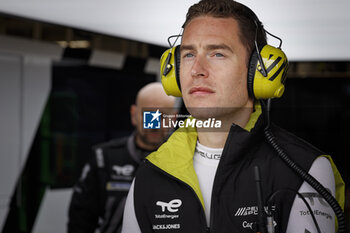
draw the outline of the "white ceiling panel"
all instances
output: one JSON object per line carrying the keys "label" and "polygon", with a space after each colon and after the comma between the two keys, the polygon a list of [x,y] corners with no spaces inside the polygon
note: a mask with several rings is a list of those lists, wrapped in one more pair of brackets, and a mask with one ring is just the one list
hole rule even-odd
{"label": "white ceiling panel", "polygon": [[[179,32],[189,6],[198,0],[123,0],[12,0],[0,0],[0,12],[76,28],[129,39],[160,45],[167,46],[167,37]],[[289,1],[267,0],[244,0],[240,1],[253,9],[270,32],[277,35],[283,39],[283,49],[287,54],[290,60],[299,61],[350,61],[350,56],[350,16],[347,12],[350,8],[350,0],[329,1],[325,0],[299,0]],[[273,45],[279,43],[272,38],[269,42]]]}

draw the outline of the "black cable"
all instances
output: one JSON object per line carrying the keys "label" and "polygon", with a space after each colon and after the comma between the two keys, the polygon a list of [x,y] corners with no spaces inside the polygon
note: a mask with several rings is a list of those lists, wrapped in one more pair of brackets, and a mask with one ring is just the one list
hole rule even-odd
{"label": "black cable", "polygon": [[275,150],[279,156],[285,163],[289,167],[294,171],[304,180],[320,194],[328,203],[332,208],[337,217],[338,221],[338,232],[345,232],[345,218],[342,210],[340,206],[334,197],[326,190],[324,186],[317,181],[314,177],[310,175],[299,166],[292,160],[289,157],[284,151],[277,143],[273,134],[270,128],[267,127],[264,129],[264,133],[267,140]]}
{"label": "black cable", "polygon": [[[321,233],[321,231],[318,224],[315,216],[311,208],[311,207],[303,196],[298,192],[294,190],[290,189],[281,189],[276,191],[272,194],[270,196],[267,200],[268,211],[272,209],[271,204],[271,202],[276,195],[281,192],[291,192],[296,194],[302,199],[310,213],[317,230],[318,233]],[[270,215],[271,217],[271,213],[267,213]]]}
{"label": "black cable", "polygon": [[[344,214],[341,207],[337,201],[328,191],[325,187],[321,184],[312,176],[305,171],[298,165],[292,160],[289,157],[276,141],[276,140],[271,130],[270,125],[270,118],[269,114],[270,110],[270,103],[269,105],[270,100],[269,99],[265,114],[268,120],[267,125],[264,130],[265,137],[269,143],[271,145],[282,160],[289,167],[298,175],[312,187],[326,200],[333,210],[338,220],[338,233],[346,232],[346,227]],[[261,104],[266,107],[264,102],[262,99]]]}

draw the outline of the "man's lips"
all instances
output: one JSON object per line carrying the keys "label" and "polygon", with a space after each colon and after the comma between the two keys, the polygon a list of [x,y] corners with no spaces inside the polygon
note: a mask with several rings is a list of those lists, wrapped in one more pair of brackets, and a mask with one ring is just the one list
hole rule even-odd
{"label": "man's lips", "polygon": [[215,92],[211,89],[206,87],[194,87],[189,90],[189,94],[210,94]]}

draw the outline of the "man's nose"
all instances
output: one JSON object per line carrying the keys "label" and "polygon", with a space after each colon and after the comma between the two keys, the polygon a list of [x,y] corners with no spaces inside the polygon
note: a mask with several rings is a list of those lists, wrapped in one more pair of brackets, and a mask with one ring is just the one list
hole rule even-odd
{"label": "man's nose", "polygon": [[207,66],[208,66],[207,62],[204,57],[200,56],[197,56],[195,60],[191,69],[191,75],[193,78],[200,77],[208,77],[208,71]]}

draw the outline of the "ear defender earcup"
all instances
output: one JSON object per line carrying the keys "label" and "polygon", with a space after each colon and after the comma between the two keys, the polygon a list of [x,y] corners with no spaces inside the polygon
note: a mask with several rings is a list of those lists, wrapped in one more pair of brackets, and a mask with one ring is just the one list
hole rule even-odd
{"label": "ear defender earcup", "polygon": [[[249,94],[256,99],[261,99],[278,98],[282,96],[284,92],[285,88],[284,83],[285,85],[286,76],[288,68],[288,60],[284,52],[280,49],[269,45],[265,45],[260,51],[260,55],[262,59],[264,67],[262,67],[259,61],[257,52],[258,51],[254,50],[251,56],[249,65],[248,70],[248,79],[247,81]],[[265,67],[267,75],[265,77],[261,71]]]}
{"label": "ear defender earcup", "polygon": [[161,81],[164,89],[167,95],[175,96],[176,97],[182,97],[181,90],[180,82],[179,78],[180,58],[180,46],[175,46],[165,51],[162,55],[160,61],[160,67]]}

